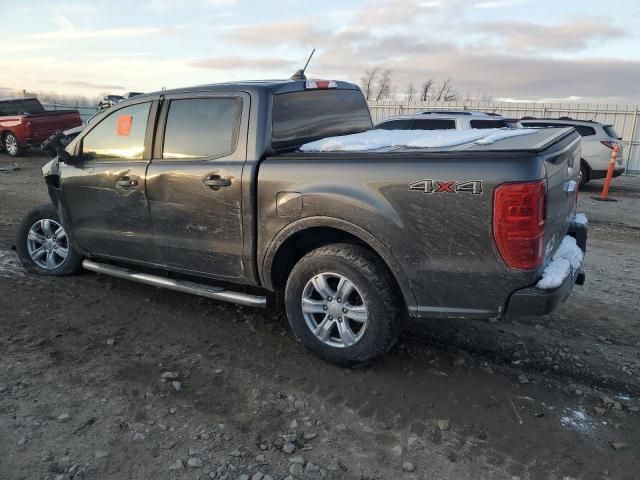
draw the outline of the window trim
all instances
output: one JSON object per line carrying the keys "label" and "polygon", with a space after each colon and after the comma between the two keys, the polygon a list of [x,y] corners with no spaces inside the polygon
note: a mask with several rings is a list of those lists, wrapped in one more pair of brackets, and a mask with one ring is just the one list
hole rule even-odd
{"label": "window trim", "polygon": [[[205,93],[177,94],[163,98],[162,105],[160,109],[158,122],[153,146],[152,159],[153,162],[167,162],[210,161],[224,159],[235,156],[238,151],[240,134],[242,129],[245,100],[241,94],[237,93],[228,93],[209,92]],[[236,116],[233,133],[232,149],[224,154],[216,156],[209,156],[189,158],[163,158],[164,148],[164,141],[170,105],[173,101],[186,100],[199,100],[234,99],[239,107]]]}
{"label": "window trim", "polygon": [[[73,149],[73,155],[80,158],[80,164],[88,163],[92,164],[101,163],[146,163],[150,161],[151,149],[157,116],[158,110],[158,96],[153,96],[140,99],[136,99],[136,101],[128,102],[124,105],[120,104],[109,108],[109,113],[103,116],[99,121],[92,124],[87,124],[87,128],[81,132],[75,141],[75,145]],[[150,105],[144,140],[144,149],[142,159],[102,159],[88,160],[83,157],[83,150],[84,138],[92,132],[95,128],[112,115],[123,109],[148,102]]]}

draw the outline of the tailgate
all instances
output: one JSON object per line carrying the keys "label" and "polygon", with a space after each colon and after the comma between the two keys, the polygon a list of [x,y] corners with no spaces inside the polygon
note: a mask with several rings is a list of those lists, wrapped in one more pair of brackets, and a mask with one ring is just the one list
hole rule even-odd
{"label": "tailgate", "polygon": [[65,130],[82,124],[78,111],[63,111],[57,112],[53,111],[44,113],[26,116],[25,121],[29,124],[32,138],[45,139],[58,130]]}
{"label": "tailgate", "polygon": [[580,136],[573,134],[552,147],[542,155],[546,171],[547,183],[546,215],[545,222],[545,261],[551,257],[558,247],[568,230],[576,209],[578,189],[578,175],[580,167]]}

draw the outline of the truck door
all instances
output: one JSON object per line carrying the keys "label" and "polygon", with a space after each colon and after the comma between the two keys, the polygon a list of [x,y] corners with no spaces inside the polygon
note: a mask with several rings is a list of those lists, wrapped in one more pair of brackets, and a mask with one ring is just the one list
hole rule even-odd
{"label": "truck door", "polygon": [[242,259],[243,239],[241,194],[242,190],[241,178],[246,155],[249,97],[246,93],[210,94],[178,94],[165,96],[161,111],[152,160],[148,169],[147,192],[156,243],[164,264],[171,268],[224,279],[241,277],[244,271]]}
{"label": "truck door", "polygon": [[146,262],[158,260],[153,245],[151,224],[145,192],[145,177],[151,150],[151,134],[157,108],[157,101],[146,99],[131,105],[116,109],[90,128],[88,132],[80,137],[74,153],[78,156],[79,162],[72,165],[61,164],[60,175],[61,204],[65,225],[75,243],[90,253],[102,256]]}

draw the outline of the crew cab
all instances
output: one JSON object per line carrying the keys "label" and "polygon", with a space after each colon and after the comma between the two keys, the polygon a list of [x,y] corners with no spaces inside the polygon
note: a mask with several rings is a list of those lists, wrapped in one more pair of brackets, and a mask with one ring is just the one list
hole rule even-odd
{"label": "crew cab", "polygon": [[358,86],[346,82],[307,79],[216,84],[145,94],[115,105],[87,127],[42,170],[53,203],[29,211],[18,228],[16,248],[24,267],[42,275],[67,275],[85,269],[130,280],[259,308],[282,300],[294,335],[308,348],[326,360],[345,365],[369,361],[394,346],[407,315],[414,318],[435,317],[489,318],[512,314],[541,315],[551,311],[583,280],[582,259],[586,244],[586,222],[575,220],[580,138],[572,128],[528,130],[527,135],[446,147],[398,147],[359,151],[313,151],[313,142],[385,132],[374,130],[367,104]]}
{"label": "crew cab", "polygon": [[15,157],[22,155],[29,146],[38,146],[55,132],[59,130],[65,130],[82,124],[81,118],[77,110],[46,111],[37,98],[15,98],[11,99],[0,99],[0,149],[4,149],[8,154]]}

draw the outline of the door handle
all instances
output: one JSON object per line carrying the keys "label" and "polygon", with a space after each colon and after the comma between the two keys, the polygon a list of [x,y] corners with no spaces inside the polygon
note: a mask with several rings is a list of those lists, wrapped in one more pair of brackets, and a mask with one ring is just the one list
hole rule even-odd
{"label": "door handle", "polygon": [[218,190],[223,187],[227,187],[231,185],[231,179],[227,178],[223,178],[218,175],[211,175],[203,180],[203,184],[209,187],[213,190]]}
{"label": "door handle", "polygon": [[116,182],[116,186],[125,188],[129,187],[136,186],[138,185],[138,181],[135,179],[130,179],[129,177],[125,176],[124,177],[120,177],[120,179]]}

